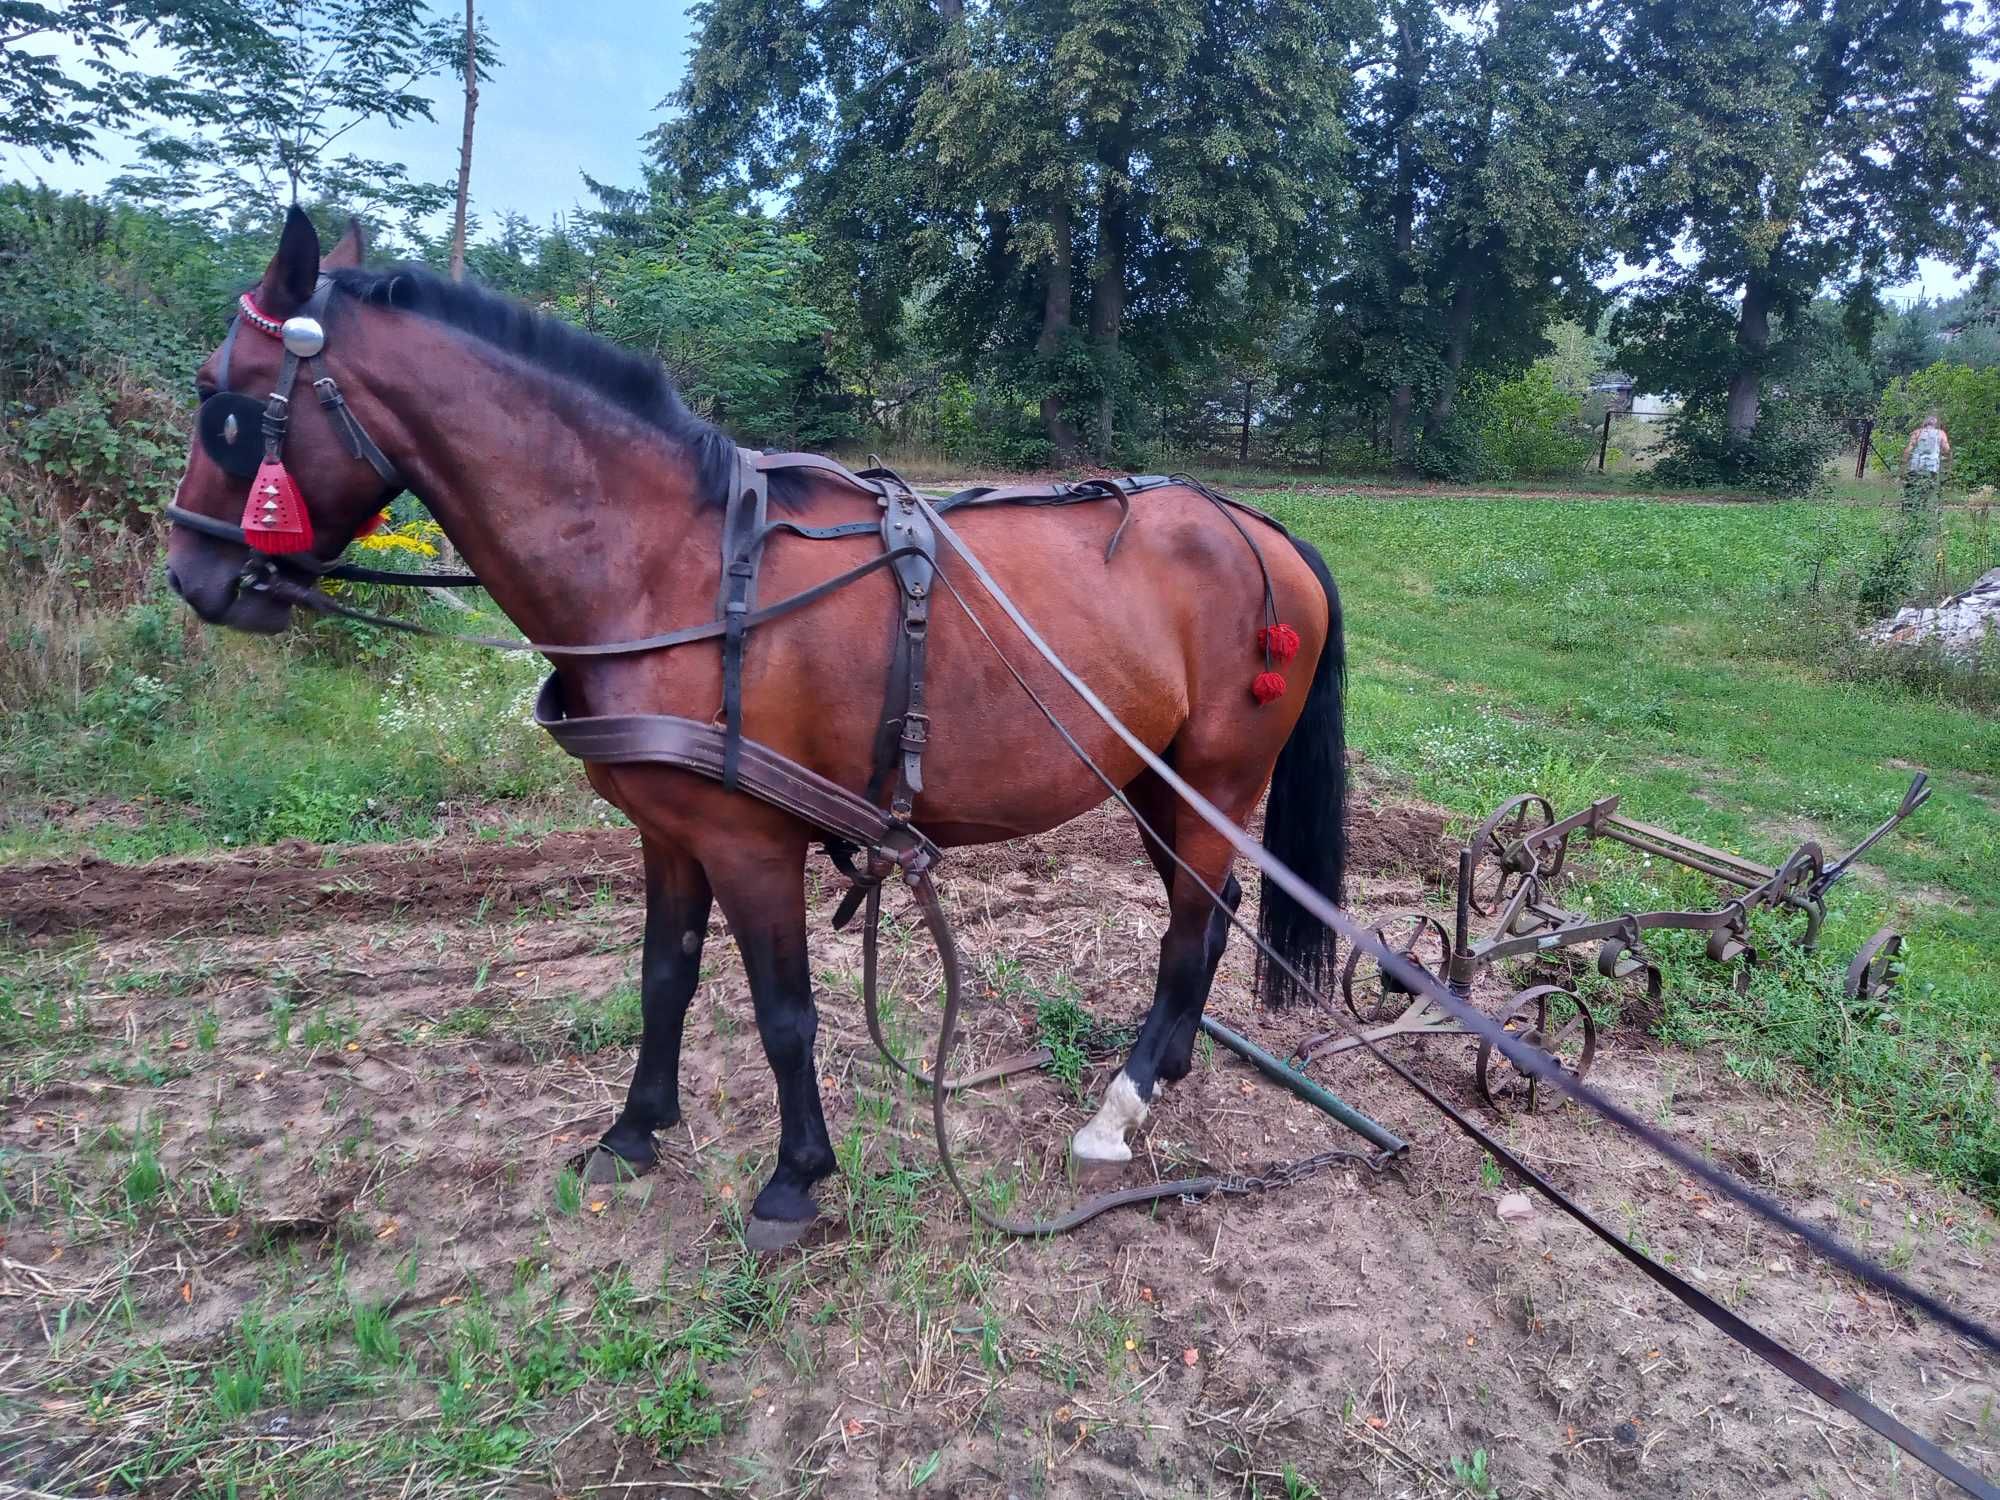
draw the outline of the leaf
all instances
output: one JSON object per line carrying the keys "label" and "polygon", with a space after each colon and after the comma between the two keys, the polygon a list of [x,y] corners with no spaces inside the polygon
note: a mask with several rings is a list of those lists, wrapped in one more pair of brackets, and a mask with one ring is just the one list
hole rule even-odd
{"label": "leaf", "polygon": [[936,1474],[941,1466],[942,1456],[941,1450],[933,1450],[913,1474],[909,1487],[912,1491],[924,1484]]}

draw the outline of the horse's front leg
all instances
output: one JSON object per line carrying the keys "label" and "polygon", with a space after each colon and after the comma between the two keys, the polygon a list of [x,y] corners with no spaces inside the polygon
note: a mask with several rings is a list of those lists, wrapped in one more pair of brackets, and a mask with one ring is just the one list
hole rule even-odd
{"label": "horse's front leg", "polygon": [[647,904],[641,972],[642,1036],[626,1106],[590,1157],[589,1172],[593,1181],[610,1181],[622,1173],[643,1172],[658,1164],[654,1133],[680,1122],[679,1065],[686,1014],[698,981],[701,955],[711,904],[711,889],[704,871],[684,849],[650,836],[643,841]]}
{"label": "horse's front leg", "polygon": [[752,1248],[768,1251],[797,1241],[818,1215],[811,1188],[834,1169],[835,1159],[823,1113],[813,1050],[818,1021],[811,991],[803,878],[804,849],[783,860],[759,861],[748,869],[709,872],[744,958],[760,1039],[776,1080],[780,1113],[780,1140],[775,1171],[754,1202],[746,1237]]}

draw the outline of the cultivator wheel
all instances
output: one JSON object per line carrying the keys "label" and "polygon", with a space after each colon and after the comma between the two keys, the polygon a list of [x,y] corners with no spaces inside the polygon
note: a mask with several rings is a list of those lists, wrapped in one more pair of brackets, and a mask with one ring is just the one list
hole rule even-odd
{"label": "cultivator wheel", "polygon": [[1849,1000],[1866,1002],[1876,998],[1895,986],[1899,975],[1899,958],[1903,943],[1900,933],[1884,927],[1867,940],[1851,962],[1845,978],[1844,991]]}
{"label": "cultivator wheel", "polygon": [[[1473,863],[1468,895],[1473,911],[1489,918],[1501,912],[1531,868],[1530,858],[1521,841],[1555,822],[1552,805],[1538,794],[1520,794],[1503,803],[1483,823],[1470,841]],[[1547,861],[1537,872],[1545,887],[1559,876],[1566,853],[1567,838],[1543,856]]]}
{"label": "cultivator wheel", "polygon": [[[1342,995],[1352,1016],[1366,1028],[1394,1022],[1407,1011],[1415,994],[1384,973],[1373,957],[1351,943],[1341,976]],[[1438,920],[1425,912],[1392,915],[1371,930],[1389,951],[1405,956],[1440,983],[1446,974],[1451,947],[1451,936]]]}
{"label": "cultivator wheel", "polygon": [[[1573,993],[1555,985],[1536,985],[1518,992],[1500,1021],[1503,1029],[1556,1063],[1567,1077],[1580,1081],[1588,1072],[1596,1049],[1596,1024],[1590,1009]],[[1477,1091],[1488,1105],[1502,1112],[1556,1107],[1568,1096],[1559,1089],[1521,1071],[1488,1040],[1481,1038],[1475,1063]]]}

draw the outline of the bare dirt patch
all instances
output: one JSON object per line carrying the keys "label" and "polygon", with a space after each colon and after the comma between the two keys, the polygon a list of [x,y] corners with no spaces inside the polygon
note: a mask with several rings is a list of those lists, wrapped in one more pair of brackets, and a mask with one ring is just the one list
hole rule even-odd
{"label": "bare dirt patch", "polygon": [[222,927],[263,930],[394,914],[434,912],[447,919],[482,902],[508,907],[554,895],[591,890],[603,882],[635,879],[640,865],[636,834],[625,828],[549,834],[517,841],[490,839],[325,847],[290,841],[233,856],[167,859],[134,866],[93,857],[0,867],[0,928],[40,941],[78,932],[136,935]]}
{"label": "bare dirt patch", "polygon": [[[504,846],[474,841],[347,851],[327,870],[320,849],[102,870],[79,864],[0,871],[0,909],[18,930],[16,1005],[60,1004],[35,1046],[6,1062],[0,1142],[11,1214],[0,1235],[0,1450],[26,1482],[55,1493],[220,1491],[587,1494],[675,1483],[683,1492],[764,1495],[1284,1495],[1286,1471],[1336,1496],[1506,1496],[1937,1495],[1879,1442],[1721,1340],[1548,1210],[1506,1222],[1477,1154],[1363,1058],[1314,1071],[1412,1143],[1398,1173],[1328,1172],[1284,1193],[1113,1215],[1049,1243],[1004,1242],[973,1232],[933,1171],[924,1098],[888,1083],[860,1024],[855,936],[814,934],[826,1111],[846,1170],[821,1192],[829,1219],[805,1249],[766,1263],[745,1255],[733,1230],[775,1143],[775,1109],[736,954],[714,931],[683,1061],[684,1109],[658,1174],[608,1191],[563,1184],[562,1165],[610,1121],[630,1069],[639,909],[629,831]],[[1585,1118],[1565,1112],[1507,1123],[1509,1142],[1649,1249],[1979,1468],[2000,1469],[1994,1371]],[[1596,1078],[1620,1097],[1968,1311],[2000,1305],[1994,1216],[1953,1190],[1875,1160],[1796,1088],[1753,1090],[1721,1063],[1618,1027],[1604,1037]],[[1018,1050],[1047,1002],[1079,1001],[1110,1022],[1134,1021],[1150,993],[1163,904],[1132,832],[1102,812],[1047,838],[958,854],[947,892],[977,974],[974,1054]],[[1221,1052],[1168,1094],[1140,1139],[1132,1177],[1291,1158],[1355,1141]],[[1014,1079],[955,1109],[973,1172],[996,1167],[1035,1209],[1070,1201],[1063,1149],[1117,1059],[1101,1059],[1078,1092],[1045,1073]],[[1439,813],[1387,804],[1357,818],[1358,907],[1380,913],[1436,893],[1446,851]],[[1327,1018],[1258,1010],[1240,942],[1225,957],[1213,1010],[1280,1053]],[[913,1052],[928,1038],[934,958],[901,923],[886,941],[898,1037]],[[1470,1043],[1446,1038],[1409,1048],[1423,1074],[1470,1102]],[[253,1342],[291,1328],[300,1354],[277,1353],[241,1400]],[[701,1392],[670,1386],[658,1349],[687,1352]]]}

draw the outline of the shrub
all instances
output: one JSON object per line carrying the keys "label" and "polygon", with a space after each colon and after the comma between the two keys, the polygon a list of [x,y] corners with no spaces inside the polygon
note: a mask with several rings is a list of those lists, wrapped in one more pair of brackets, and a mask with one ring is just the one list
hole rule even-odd
{"label": "shrub", "polygon": [[1476,404],[1489,478],[1563,476],[1578,471],[1594,452],[1595,441],[1582,422],[1578,398],[1560,388],[1551,369],[1538,363],[1518,378],[1493,385],[1477,393]]}
{"label": "shrub", "polygon": [[1809,495],[1824,487],[1826,463],[1842,442],[1842,431],[1817,406],[1801,401],[1766,400],[1759,422],[1747,438],[1737,438],[1728,431],[1720,397],[1689,403],[1668,423],[1663,455],[1653,473],[1665,485],[1689,488],[1743,488],[1785,498]]}
{"label": "shrub", "polygon": [[1486,477],[1495,477],[1482,430],[1474,416],[1466,410],[1466,403],[1461,403],[1449,418],[1421,438],[1415,446],[1413,461],[1418,472],[1429,479],[1463,483]]}

